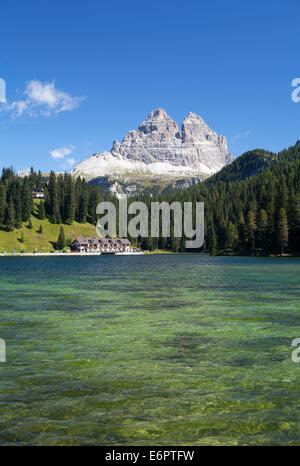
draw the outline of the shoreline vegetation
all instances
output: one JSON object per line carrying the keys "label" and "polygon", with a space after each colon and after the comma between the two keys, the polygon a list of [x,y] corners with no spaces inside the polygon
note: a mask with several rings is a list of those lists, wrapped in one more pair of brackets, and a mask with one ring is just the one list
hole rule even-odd
{"label": "shoreline vegetation", "polygon": [[80,253],[72,254],[68,253],[58,252],[52,253],[46,252],[44,253],[8,253],[6,254],[0,253],[0,257],[92,257],[90,256],[98,257],[102,255],[105,256],[132,256],[143,255],[148,254],[143,252],[133,253],[118,253],[112,254],[90,253]]}
{"label": "shoreline vegetation", "polygon": [[123,256],[154,255],[190,255],[195,254],[214,257],[241,257],[264,258],[300,258],[300,254],[263,254],[229,253],[217,253],[211,254],[206,251],[196,251],[192,252],[182,251],[184,252],[177,251],[177,252],[165,250],[144,251],[130,252],[119,252],[111,254],[96,252],[78,252],[74,253],[69,250],[61,251],[54,250],[56,251],[34,252],[5,252],[7,253],[0,252],[0,257],[83,257],[92,256],[97,257],[102,255],[105,256],[111,255],[112,256]]}
{"label": "shoreline vegetation", "polygon": [[[133,198],[128,196],[128,204],[134,201],[144,201],[150,213],[152,202],[182,203],[189,202],[203,202],[205,206],[205,243],[203,249],[185,250],[185,237],[175,238],[171,219],[171,237],[143,238],[128,238],[132,246],[151,253],[206,252],[212,255],[258,256],[270,257],[300,257],[300,141],[293,146],[277,154],[258,149],[244,154],[205,181],[186,189],[173,191],[152,197],[142,193]],[[119,214],[119,199],[108,192],[101,192],[97,185],[89,184],[81,177],[75,178],[67,173],[63,175],[52,172],[46,176],[31,169],[29,176],[21,177],[17,176],[12,168],[3,168],[0,180],[0,252],[50,252],[56,250],[69,249],[72,242],[76,237],[97,237],[95,226],[97,222],[96,208],[101,201],[110,201],[116,206],[117,219]],[[32,199],[33,189],[43,190],[44,200]],[[193,220],[195,225],[195,216],[193,212]]]}

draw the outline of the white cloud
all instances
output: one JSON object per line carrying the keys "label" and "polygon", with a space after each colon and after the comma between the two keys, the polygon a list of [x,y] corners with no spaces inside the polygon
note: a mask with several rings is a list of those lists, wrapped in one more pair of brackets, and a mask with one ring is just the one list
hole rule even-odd
{"label": "white cloud", "polygon": [[250,134],[250,133],[249,129],[248,131],[242,132],[240,132],[230,138],[229,137],[229,142],[231,142],[231,143],[241,138],[246,137]]}
{"label": "white cloud", "polygon": [[74,152],[75,146],[73,145],[69,145],[71,146],[64,146],[59,148],[53,149],[50,153],[51,157],[54,159],[58,160],[63,159],[63,164],[62,162],[60,166],[63,170],[67,170],[73,167],[77,162],[73,157],[68,157]]}
{"label": "white cloud", "polygon": [[69,168],[73,166],[76,162],[77,161],[73,158],[68,158],[66,162],[69,167]]}
{"label": "white cloud", "polygon": [[76,108],[86,97],[82,97],[72,96],[65,92],[56,89],[54,82],[47,82],[43,83],[37,80],[33,80],[27,83],[24,93],[24,98],[7,105],[5,109],[12,111],[15,117],[18,117],[26,113],[27,114],[34,117],[41,115],[49,116],[52,114],[57,114],[66,111],[70,111]]}
{"label": "white cloud", "polygon": [[72,154],[74,150],[75,147],[72,145],[68,146],[64,146],[56,149],[54,149],[51,151],[50,152],[51,157],[55,159],[61,159],[66,157]]}
{"label": "white cloud", "polygon": [[25,101],[15,101],[17,102],[13,102],[9,107],[8,105],[8,110],[13,110],[11,111],[15,112],[15,116],[21,116],[24,112],[26,109],[28,105]]}
{"label": "white cloud", "polygon": [[71,158],[66,159],[62,165],[60,166],[65,170],[67,170],[73,167],[77,162],[74,158],[70,157]]}

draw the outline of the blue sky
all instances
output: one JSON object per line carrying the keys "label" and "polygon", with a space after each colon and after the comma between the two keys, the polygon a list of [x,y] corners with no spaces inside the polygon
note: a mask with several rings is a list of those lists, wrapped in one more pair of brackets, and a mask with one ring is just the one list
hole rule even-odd
{"label": "blue sky", "polygon": [[295,143],[300,136],[300,105],[291,101],[291,80],[300,76],[299,43],[300,36],[299,27],[300,2],[296,0],[250,1],[223,1],[169,0],[145,2],[138,1],[60,0],[30,0],[26,1],[1,0],[0,59],[0,77],[5,79],[7,87],[7,104],[0,104],[0,166],[12,165],[18,170],[31,165],[43,171],[55,170],[60,171],[96,152],[110,149],[114,138],[121,140],[128,130],[133,129],[156,107],[162,107],[180,124],[189,110],[201,115],[211,128],[226,136],[234,157],[256,147],[278,151]]}

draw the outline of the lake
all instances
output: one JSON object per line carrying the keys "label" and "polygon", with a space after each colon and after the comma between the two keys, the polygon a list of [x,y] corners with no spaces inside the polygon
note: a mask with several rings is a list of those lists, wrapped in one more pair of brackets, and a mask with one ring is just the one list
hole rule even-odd
{"label": "lake", "polygon": [[0,257],[0,337],[7,341],[7,363],[0,363],[0,445],[262,445],[300,445],[300,403],[299,399],[300,365],[291,360],[291,341],[300,335],[300,259],[285,258],[214,257],[199,254],[98,257]]}

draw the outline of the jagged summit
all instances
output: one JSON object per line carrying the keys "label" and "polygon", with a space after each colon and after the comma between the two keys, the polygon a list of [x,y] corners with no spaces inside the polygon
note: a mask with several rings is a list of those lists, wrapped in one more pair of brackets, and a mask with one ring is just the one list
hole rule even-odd
{"label": "jagged summit", "polygon": [[153,133],[151,132],[157,131],[161,133],[165,132],[173,132],[175,133],[178,129],[176,122],[171,119],[167,114],[163,108],[159,108],[152,111],[143,122],[139,125],[138,130],[146,134]]}
{"label": "jagged summit", "polygon": [[139,125],[137,130],[131,130],[125,136],[122,142],[114,141],[110,152],[104,152],[100,154],[96,154],[80,163],[73,171],[73,175],[82,175],[89,179],[107,177],[120,179],[121,175],[133,178],[139,175],[169,178],[204,177],[216,172],[231,161],[232,157],[227,148],[226,138],[218,135],[208,127],[202,118],[191,111],[184,119],[180,131],[176,122],[160,107],[151,112],[143,122]]}

